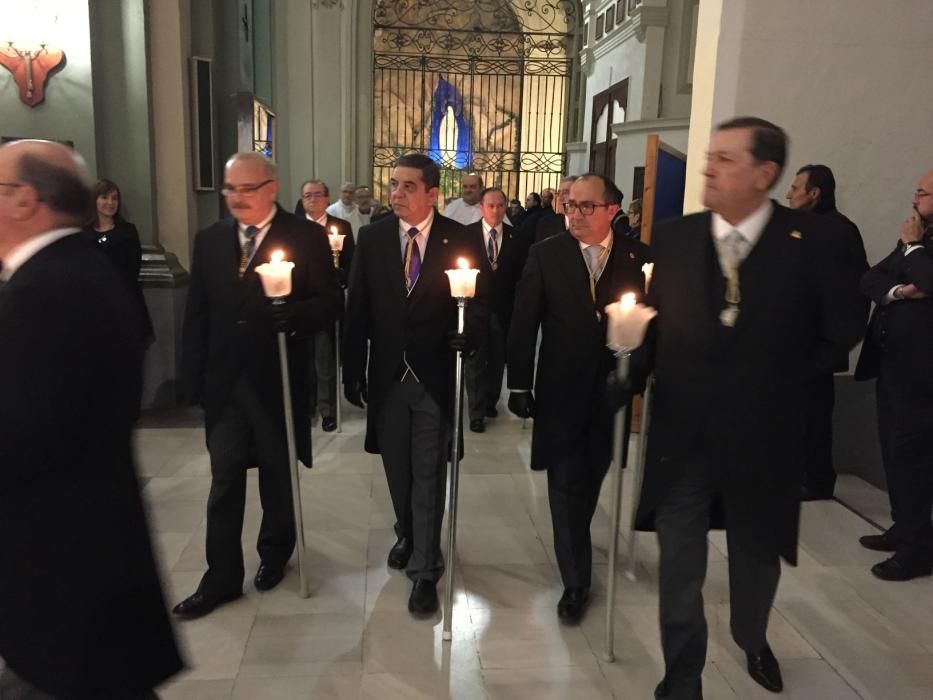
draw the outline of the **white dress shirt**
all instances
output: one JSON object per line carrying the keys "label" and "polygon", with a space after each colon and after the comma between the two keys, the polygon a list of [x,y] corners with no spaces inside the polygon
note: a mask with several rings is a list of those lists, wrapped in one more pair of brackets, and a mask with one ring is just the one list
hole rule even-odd
{"label": "white dress shirt", "polygon": [[[481,219],[484,239],[484,249],[487,253],[488,258],[489,243],[491,238],[490,233],[492,227],[484,218]],[[504,228],[505,222],[503,221],[495,227],[497,231],[497,239],[496,241],[497,259],[503,244]]]}
{"label": "white dress shirt", "polygon": [[32,257],[43,249],[62,238],[80,232],[75,226],[66,228],[54,229],[30,238],[16,246],[5,255],[2,261],[2,269],[0,269],[0,281],[8,282],[15,272]]}
{"label": "white dress shirt", "polygon": [[723,271],[728,271],[730,262],[726,257],[725,246],[721,245],[733,230],[738,231],[747,243],[747,255],[758,242],[772,214],[773,206],[770,199],[766,199],[752,214],[736,224],[732,225],[716,212],[712,212],[712,233],[714,237],[720,264]]}
{"label": "white dress shirt", "polygon": [[417,228],[419,232],[415,238],[415,242],[418,247],[422,264],[424,260],[428,238],[433,222],[434,215],[432,209],[427,218],[416,226],[405,221],[399,218],[399,231],[401,246],[401,257],[404,264],[407,247],[410,237],[408,232],[412,227]]}
{"label": "white dress shirt", "polygon": [[[277,212],[276,208],[274,205],[272,209],[262,222],[255,227],[259,230],[254,237],[255,245],[253,249],[254,253],[258,250],[268,231],[271,226],[271,223]],[[247,238],[245,233],[247,226],[238,222],[238,229],[239,241],[241,249],[246,244]]]}

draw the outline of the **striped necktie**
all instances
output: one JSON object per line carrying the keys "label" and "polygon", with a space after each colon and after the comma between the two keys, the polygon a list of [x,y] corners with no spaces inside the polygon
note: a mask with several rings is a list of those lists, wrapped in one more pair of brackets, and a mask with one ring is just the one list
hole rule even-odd
{"label": "striped necktie", "polygon": [[499,250],[499,246],[497,238],[498,234],[496,228],[492,227],[489,232],[489,239],[487,249],[489,260],[493,269],[496,269]]}
{"label": "striped necktie", "polygon": [[239,276],[242,277],[245,273],[256,248],[256,236],[259,232],[259,228],[255,226],[248,226],[244,232],[245,240],[241,249],[241,255],[239,265]]}
{"label": "striped necktie", "polygon": [[416,239],[419,231],[416,227],[412,227],[407,232],[409,239],[407,243],[404,266],[406,285],[407,290],[410,291],[418,280],[422,263],[420,251]]}

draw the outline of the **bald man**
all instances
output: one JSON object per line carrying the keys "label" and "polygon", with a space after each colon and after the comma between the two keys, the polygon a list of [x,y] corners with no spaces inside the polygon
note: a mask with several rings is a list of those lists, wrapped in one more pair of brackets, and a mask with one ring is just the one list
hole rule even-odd
{"label": "bald man", "polygon": [[0,452],[0,655],[7,665],[0,673],[0,697],[51,700],[55,698],[151,698],[153,688],[183,667],[166,613],[134,465],[130,436],[140,403],[142,349],[138,336],[137,312],[116,271],[94,244],[77,234],[92,203],[82,160],[73,151],[51,142],[22,141],[0,147]]}
{"label": "bald man", "polygon": [[863,536],[860,541],[865,548],[894,555],[872,567],[872,573],[881,580],[904,581],[933,573],[933,416],[930,405],[933,394],[933,379],[927,367],[933,350],[933,179],[933,169],[920,178],[911,202],[912,211],[901,226],[894,251],[864,274],[860,288],[875,304],[855,375],[857,380],[877,378],[876,388],[880,439],[891,507],[893,526],[883,533]]}
{"label": "bald man", "polygon": [[[481,200],[484,189],[483,179],[477,173],[469,173],[462,176],[461,181],[461,198],[455,199],[445,206],[443,213],[445,217],[452,219],[466,226],[479,222],[483,217],[483,211],[481,205]],[[507,214],[504,219],[507,225],[512,226]]]}
{"label": "bald man", "polygon": [[327,207],[326,213],[344,220],[350,224],[354,238],[359,230],[364,224],[359,208],[355,200],[356,187],[354,183],[347,181],[342,184],[338,201]]}

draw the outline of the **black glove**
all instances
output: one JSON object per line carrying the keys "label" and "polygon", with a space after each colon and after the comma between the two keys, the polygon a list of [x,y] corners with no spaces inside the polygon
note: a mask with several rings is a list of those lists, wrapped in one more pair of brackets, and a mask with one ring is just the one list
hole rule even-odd
{"label": "black glove", "polygon": [[365,408],[368,401],[367,385],[365,381],[354,381],[356,382],[347,383],[344,388],[344,393],[347,400],[351,404],[360,408]]}
{"label": "black glove", "polygon": [[534,398],[531,392],[513,392],[510,393],[507,406],[509,410],[518,417],[524,419],[534,417]]}
{"label": "black glove", "polygon": [[268,316],[272,329],[276,332],[283,332],[287,333],[294,330],[294,308],[291,304],[285,303],[274,303],[269,306]]}
{"label": "black glove", "polygon": [[346,289],[348,285],[348,274],[346,270],[342,268],[337,268],[335,271],[337,282],[341,289]]}
{"label": "black glove", "polygon": [[629,379],[621,380],[614,371],[609,376],[606,383],[605,404],[610,413],[615,413],[630,402],[634,393],[631,381]]}
{"label": "black glove", "polygon": [[466,334],[455,331],[450,331],[448,334],[448,346],[454,351],[462,352],[465,356],[469,357],[475,354],[475,350],[471,347]]}

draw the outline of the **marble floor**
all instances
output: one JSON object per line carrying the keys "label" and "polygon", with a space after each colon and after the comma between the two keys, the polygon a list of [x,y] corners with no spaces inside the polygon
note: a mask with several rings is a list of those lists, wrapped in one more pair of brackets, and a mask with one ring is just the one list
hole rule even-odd
{"label": "marble floor", "polygon": [[[503,412],[482,435],[468,433],[462,471],[453,642],[442,642],[442,618],[414,621],[405,610],[410,586],[403,573],[386,568],[394,518],[379,458],[362,452],[363,413],[348,410],[341,435],[314,430],[315,469],[302,472],[302,493],[311,577],[311,598],[300,599],[295,568],[275,591],[258,594],[250,581],[258,564],[255,543],[260,514],[255,475],[251,475],[244,537],[248,580],[244,598],[202,619],[176,626],[190,669],[159,690],[167,700],[353,698],[405,699],[650,698],[662,671],[657,623],[656,547],[653,535],[638,535],[638,575],[633,582],[620,575],[616,610],[617,662],[603,663],[609,479],[594,523],[595,577],[592,606],[580,627],[561,626],[554,611],[561,589],[554,559],[544,475],[528,470],[530,428]],[[838,492],[850,507],[837,502],[804,504],[799,568],[785,568],[770,625],[770,642],[784,670],[786,698],[820,700],[916,700],[933,698],[933,579],[894,584],[875,581],[868,569],[879,557],[857,545],[858,536],[875,530],[857,511],[884,525],[885,494],[852,477],[843,479]],[[149,420],[138,432],[139,463],[170,604],[194,591],[204,567],[205,506],[210,480],[202,430],[190,418]],[[715,533],[710,536],[710,562],[705,594],[711,641],[704,680],[706,700],[773,698],[746,677],[743,655],[730,638],[725,538]]]}

